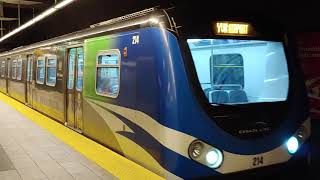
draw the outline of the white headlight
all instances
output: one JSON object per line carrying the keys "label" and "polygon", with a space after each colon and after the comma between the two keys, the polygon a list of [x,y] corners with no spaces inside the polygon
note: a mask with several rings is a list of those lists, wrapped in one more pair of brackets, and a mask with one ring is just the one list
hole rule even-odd
{"label": "white headlight", "polygon": [[297,138],[293,136],[286,142],[286,145],[289,153],[292,154],[293,154],[298,150],[299,146],[299,142]]}
{"label": "white headlight", "polygon": [[220,150],[213,148],[215,149],[210,150],[206,155],[206,160],[208,164],[211,168],[216,168],[220,166],[223,160],[223,158],[222,154]]}
{"label": "white headlight", "polygon": [[196,140],[191,143],[188,150],[190,158],[193,160],[198,162],[211,168],[216,168],[220,167],[223,161],[223,153],[219,149],[212,146],[206,143],[199,140]]}

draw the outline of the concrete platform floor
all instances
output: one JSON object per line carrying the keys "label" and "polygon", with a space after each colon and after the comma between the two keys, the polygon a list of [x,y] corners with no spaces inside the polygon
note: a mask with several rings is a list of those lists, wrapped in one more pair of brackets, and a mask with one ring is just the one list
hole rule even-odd
{"label": "concrete platform floor", "polygon": [[66,180],[74,180],[72,179],[86,180],[117,179],[117,178],[67,145],[44,129],[36,125],[10,106],[0,101],[0,180],[45,180],[49,179]]}

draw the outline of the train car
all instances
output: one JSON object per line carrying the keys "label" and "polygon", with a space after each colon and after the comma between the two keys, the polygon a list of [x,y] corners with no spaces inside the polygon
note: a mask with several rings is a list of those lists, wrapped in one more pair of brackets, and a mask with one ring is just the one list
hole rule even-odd
{"label": "train car", "polygon": [[229,174],[246,173],[253,169],[262,170],[266,167],[276,167],[306,160],[308,152],[307,144],[310,133],[310,124],[306,94],[301,70],[294,58],[290,45],[284,36],[263,36],[264,32],[254,30],[254,24],[225,21],[220,22],[210,16],[208,21],[179,21],[170,10],[151,8],[142,11],[96,24],[87,29],[12,50],[0,54],[0,91],[49,116],[61,123],[130,159],[150,170],[168,179],[182,179],[207,178]]}

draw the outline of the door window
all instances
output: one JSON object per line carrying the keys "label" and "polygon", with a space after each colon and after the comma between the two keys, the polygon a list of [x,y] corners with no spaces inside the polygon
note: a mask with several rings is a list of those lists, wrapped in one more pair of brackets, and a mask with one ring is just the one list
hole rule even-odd
{"label": "door window", "polygon": [[68,59],[69,57],[68,66],[68,77],[67,88],[69,89],[73,89],[74,87],[74,68],[76,53],[76,48],[73,48],[69,50],[69,52]]}
{"label": "door window", "polygon": [[83,48],[81,47],[82,48],[77,48],[77,56],[78,60],[77,65],[77,80],[76,87],[77,91],[82,91],[83,81],[83,73],[84,59]]}

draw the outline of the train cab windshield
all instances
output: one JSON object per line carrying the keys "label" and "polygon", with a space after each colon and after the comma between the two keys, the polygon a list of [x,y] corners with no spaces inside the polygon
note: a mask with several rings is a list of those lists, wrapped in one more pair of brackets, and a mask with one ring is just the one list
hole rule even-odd
{"label": "train cab windshield", "polygon": [[222,104],[235,105],[242,104],[286,101],[288,95],[289,81],[288,70],[286,56],[282,42],[271,41],[249,40],[223,39],[188,39],[187,42],[191,52],[197,75],[199,81],[202,89],[209,103],[217,105]]}

